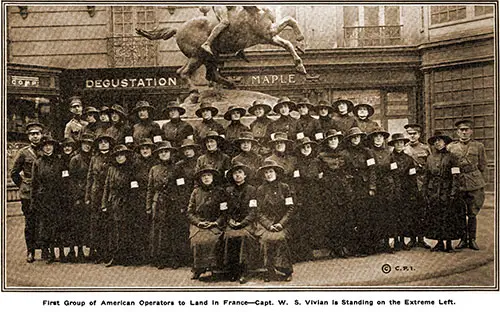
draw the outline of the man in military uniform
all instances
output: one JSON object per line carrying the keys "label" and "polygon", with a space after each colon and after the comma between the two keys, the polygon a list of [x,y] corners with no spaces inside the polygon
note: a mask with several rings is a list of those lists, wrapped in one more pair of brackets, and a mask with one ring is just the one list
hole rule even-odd
{"label": "man in military uniform", "polygon": [[67,123],[64,132],[64,138],[71,138],[75,141],[79,140],[81,133],[84,127],[88,125],[88,122],[82,119],[83,107],[82,102],[80,98],[75,96],[70,99],[70,111],[72,115],[72,119]]}
{"label": "man in military uniform", "polygon": [[[422,131],[422,126],[416,123],[412,123],[404,126],[410,141],[405,145],[404,152],[405,153],[413,158],[416,166],[417,183],[419,195],[423,197],[423,186],[425,174],[425,166],[427,158],[431,153],[429,146],[421,142],[420,139]],[[424,229],[421,228],[416,231],[420,233],[416,237],[412,237],[407,247],[422,247],[430,250],[430,246],[423,240],[423,233]],[[415,207],[420,213],[420,219],[423,220],[425,211],[425,206],[423,205],[420,207]],[[424,200],[419,200],[418,203],[424,203]]]}
{"label": "man in military uniform", "polygon": [[13,181],[19,188],[19,194],[21,201],[21,206],[25,219],[25,238],[27,250],[27,256],[26,261],[31,264],[34,260],[34,256],[37,238],[38,223],[38,219],[30,204],[31,198],[32,167],[34,162],[39,156],[38,146],[39,146],[42,136],[43,125],[37,122],[34,122],[27,124],[26,129],[30,143],[31,144],[20,149],[14,161],[13,167],[10,173]]}
{"label": "man in military uniform", "polygon": [[484,189],[485,185],[484,172],[487,165],[484,145],[481,143],[472,139],[473,127],[471,120],[460,120],[455,123],[459,140],[451,143],[447,147],[451,154],[457,158],[459,166],[459,176],[458,183],[459,191],[458,195],[465,203],[467,207],[467,226],[461,240],[456,248],[461,249],[467,247],[474,250],[479,250],[476,240],[476,234],[477,224],[476,217],[484,203],[485,197]]}

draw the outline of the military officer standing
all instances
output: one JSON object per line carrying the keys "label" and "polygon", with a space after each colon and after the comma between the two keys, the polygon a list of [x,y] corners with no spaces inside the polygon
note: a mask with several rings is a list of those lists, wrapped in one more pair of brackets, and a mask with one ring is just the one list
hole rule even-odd
{"label": "military officer standing", "polygon": [[34,162],[39,156],[38,149],[42,136],[43,125],[37,122],[27,123],[26,130],[30,144],[30,145],[24,147],[19,150],[15,159],[13,167],[10,172],[12,180],[19,188],[19,194],[21,201],[21,208],[25,218],[25,231],[24,229],[27,251],[27,256],[26,261],[31,264],[34,260],[34,256],[37,238],[38,219],[30,204],[31,198],[32,167]]}
{"label": "military officer standing", "polygon": [[70,99],[70,111],[72,115],[72,118],[66,125],[64,133],[64,138],[71,138],[76,141],[79,139],[81,133],[85,126],[87,126],[88,122],[82,119],[83,107],[81,99],[77,96],[75,96]]}
{"label": "military officer standing", "polygon": [[458,163],[460,174],[458,181],[459,192],[458,196],[463,199],[467,207],[467,226],[460,242],[456,248],[461,249],[467,247],[474,250],[479,250],[476,240],[476,236],[477,222],[476,217],[484,203],[485,198],[484,189],[485,185],[484,172],[486,168],[486,158],[484,145],[481,143],[472,139],[473,129],[473,125],[471,120],[460,120],[455,123],[459,140],[451,143],[447,147],[451,154],[458,159]]}
{"label": "military officer standing", "polygon": [[[423,184],[426,173],[425,169],[427,157],[431,154],[431,150],[429,146],[421,142],[420,139],[422,131],[422,125],[412,123],[404,126],[410,141],[405,145],[404,152],[408,155],[412,157],[416,165],[416,176],[419,195],[422,199],[423,193]],[[420,247],[428,249],[432,248],[424,241],[423,236],[424,230],[421,225],[419,229],[418,225],[415,229],[417,233],[417,237],[412,237],[408,243],[408,247]],[[420,213],[419,219],[423,220],[425,212],[425,200],[417,200],[417,207],[415,207]],[[423,224],[421,221],[419,224]]]}

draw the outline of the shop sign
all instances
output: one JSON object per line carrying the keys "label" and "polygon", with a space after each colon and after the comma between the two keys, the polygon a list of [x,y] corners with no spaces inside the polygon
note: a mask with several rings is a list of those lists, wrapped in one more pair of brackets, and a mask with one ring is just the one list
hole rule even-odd
{"label": "shop sign", "polygon": [[87,79],[85,82],[85,88],[90,89],[116,89],[139,88],[154,88],[176,86],[178,82],[176,77],[147,77],[145,78],[123,78],[101,79]]}
{"label": "shop sign", "polygon": [[294,84],[297,82],[296,79],[296,75],[294,74],[283,74],[281,75],[254,75],[250,76],[250,79],[249,84],[254,85],[266,85],[287,84]]}
{"label": "shop sign", "polygon": [[9,81],[12,86],[19,87],[39,87],[40,85],[39,81],[39,77],[22,76],[18,76],[12,75],[9,80]]}

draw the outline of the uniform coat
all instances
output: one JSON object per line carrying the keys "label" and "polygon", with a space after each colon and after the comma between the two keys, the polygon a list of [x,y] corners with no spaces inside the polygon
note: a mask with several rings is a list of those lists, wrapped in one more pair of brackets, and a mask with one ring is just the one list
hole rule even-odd
{"label": "uniform coat", "polygon": [[209,131],[216,131],[219,135],[224,134],[225,134],[225,130],[223,126],[219,123],[213,119],[205,120],[204,118],[201,123],[194,130],[194,139],[196,143],[201,144],[203,140],[206,136]]}
{"label": "uniform coat", "polygon": [[177,190],[179,187],[176,182],[175,167],[171,161],[166,161],[152,167],[149,173],[149,179],[147,193],[146,210],[151,213],[152,217],[151,236],[151,258],[155,265],[179,265],[184,261],[185,253],[188,243],[188,238],[186,212],[186,206],[179,205],[178,193]]}
{"label": "uniform coat", "polygon": [[333,118],[334,125],[333,128],[345,134],[350,129],[353,127],[357,127],[358,125],[356,118],[348,114],[341,115],[339,114],[335,114]]}
{"label": "uniform coat", "polygon": [[157,135],[161,135],[162,132],[160,128],[159,124],[151,120],[148,120],[144,121],[140,121],[132,126],[132,134],[134,142],[138,142],[142,139],[147,138],[153,139],[153,137]]}
{"label": "uniform coat", "polygon": [[280,178],[285,183],[292,183],[293,181],[293,173],[295,169],[297,162],[297,158],[293,155],[286,153],[282,153],[275,151],[270,155],[270,156],[265,159],[265,161],[271,160],[275,162],[280,166],[284,168],[284,176]]}
{"label": "uniform coat", "polygon": [[458,178],[452,174],[452,167],[457,166],[458,162],[451,153],[444,149],[431,154],[427,159],[426,166],[426,173],[424,181],[424,192],[428,203],[426,235],[427,238],[439,240],[452,240],[461,238],[465,228],[465,211],[462,205],[457,204],[453,199],[457,194],[458,190]]}
{"label": "uniform coat", "polygon": [[364,119],[360,119],[358,118],[356,119],[358,127],[362,130],[360,131],[362,131],[366,133],[370,133],[374,131],[380,127],[378,123],[368,118]]}
{"label": "uniform coat", "polygon": [[[277,269],[283,273],[290,274],[293,272],[292,259],[289,242],[292,229],[290,221],[293,216],[295,206],[294,206],[292,190],[287,184],[275,180],[271,182],[265,181],[257,188],[257,201],[258,205],[257,212],[257,218],[258,222],[257,227],[256,234],[260,239],[261,252],[265,267],[269,270]],[[278,232],[271,231],[271,225],[280,223],[284,229]]]}
{"label": "uniform coat", "polygon": [[197,171],[203,168],[210,167],[215,169],[219,172],[220,176],[224,176],[225,171],[229,169],[231,160],[229,156],[221,151],[217,150],[213,152],[208,151],[199,157],[196,164],[195,171]]}
{"label": "uniform coat", "polygon": [[162,129],[164,134],[165,140],[170,141],[173,147],[180,147],[182,143],[182,140],[186,139],[189,136],[194,135],[194,130],[192,126],[187,122],[179,118],[175,118],[166,123],[162,125]]}
{"label": "uniform coat", "polygon": [[[222,230],[225,217],[223,211],[220,210],[220,204],[225,201],[225,194],[224,190],[211,184],[210,186],[203,185],[196,187],[192,192],[187,211],[188,219],[190,223],[189,237],[193,258],[193,268],[195,271],[207,268],[215,268],[220,266],[220,256],[221,240],[223,232]],[[198,224],[203,221],[216,222],[217,226],[206,229],[198,227]]]}
{"label": "uniform coat", "polygon": [[313,117],[308,114],[309,115],[301,115],[299,119],[298,118],[298,122],[300,126],[303,130],[304,136],[308,137],[314,140],[317,133],[321,133],[324,132],[318,119],[313,118]]}
{"label": "uniform coat", "polygon": [[296,138],[297,133],[303,132],[302,126],[299,124],[298,120],[290,116],[281,115],[279,118],[273,121],[268,125],[266,137],[271,139],[271,134],[278,132],[282,132],[287,134],[289,138]]}
{"label": "uniform coat", "polygon": [[74,226],[73,236],[76,245],[80,246],[83,245],[88,245],[90,233],[90,212],[89,205],[85,204],[85,189],[88,170],[90,164],[91,154],[80,151],[80,152],[71,158],[69,166],[70,181],[71,187],[71,193],[73,205],[71,216]]}
{"label": "uniform coat", "polygon": [[83,128],[89,123],[86,121],[81,119],[73,118],[66,124],[64,132],[64,138],[71,138],[76,141],[80,138]]}

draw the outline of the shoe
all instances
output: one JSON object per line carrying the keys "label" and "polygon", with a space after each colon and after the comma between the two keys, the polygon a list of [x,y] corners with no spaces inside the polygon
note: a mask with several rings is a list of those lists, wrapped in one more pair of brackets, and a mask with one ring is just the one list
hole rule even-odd
{"label": "shoe", "polygon": [[394,246],[393,250],[396,251],[401,251],[402,247],[402,243],[400,241],[396,240],[394,242]]}
{"label": "shoe", "polygon": [[409,245],[403,242],[401,248],[402,250],[407,251],[411,249],[411,247],[409,247]]}
{"label": "shoe", "polygon": [[443,242],[441,241],[439,242],[435,245],[435,246],[430,249],[431,252],[444,251],[445,251],[445,247]]}
{"label": "shoe", "polygon": [[174,270],[179,268],[180,267],[179,263],[175,262],[172,264],[172,269],[174,269]]}
{"label": "shoe", "polygon": [[34,253],[30,251],[27,252],[27,257],[26,259],[27,263],[33,263],[35,261],[34,257]]}
{"label": "shoe", "polygon": [[422,240],[421,240],[417,242],[416,247],[424,248],[427,249],[431,249],[431,246],[424,241]]}
{"label": "shoe", "polygon": [[55,262],[55,257],[53,253],[49,253],[47,257],[47,261],[46,262],[47,264],[51,264],[51,263]]}
{"label": "shoe", "polygon": [[242,284],[246,284],[248,281],[246,277],[245,276],[241,276],[239,279],[239,283]]}
{"label": "shoe", "polygon": [[48,260],[49,255],[49,251],[46,249],[42,249],[41,258],[43,260]]}
{"label": "shoe", "polygon": [[113,258],[112,259],[108,261],[105,265],[105,267],[110,267],[115,265],[116,264]]}
{"label": "shoe", "polygon": [[70,250],[68,254],[66,256],[67,262],[71,263],[75,263],[77,262],[76,259],[76,255],[74,251],[75,250]]}
{"label": "shoe", "polygon": [[203,272],[198,271],[196,272],[194,272],[191,278],[193,280],[198,280],[200,277],[202,273]]}
{"label": "shoe", "polygon": [[463,249],[468,247],[467,239],[461,239],[459,243],[455,248],[456,249]]}
{"label": "shoe", "polygon": [[342,258],[348,258],[349,256],[349,252],[346,247],[341,247],[339,252],[339,256]]}
{"label": "shoe", "polygon": [[292,273],[287,273],[289,274],[286,274],[284,278],[282,280],[286,282],[288,282],[292,281]]}
{"label": "shoe", "polygon": [[210,46],[206,43],[205,43],[203,44],[202,44],[201,48],[208,53],[213,56],[214,55],[212,50]]}
{"label": "shoe", "polygon": [[82,253],[84,252],[79,252],[77,256],[76,257],[75,262],[78,263],[85,263],[87,260],[84,254]]}
{"label": "shoe", "polygon": [[59,257],[59,262],[62,263],[68,263],[68,258],[63,254],[65,253],[61,253]]}
{"label": "shoe", "polygon": [[166,266],[162,264],[160,265],[158,265],[157,268],[159,270],[163,270]]}
{"label": "shoe", "polygon": [[414,248],[412,247],[416,247],[417,243],[416,239],[412,238],[411,238],[407,245],[409,249]]}
{"label": "shoe", "polygon": [[473,250],[480,250],[480,249],[477,244],[475,239],[471,239],[469,243],[469,248]]}
{"label": "shoe", "polygon": [[265,275],[267,276],[264,276],[264,282],[266,282],[266,283],[271,281],[271,279],[269,275]]}

